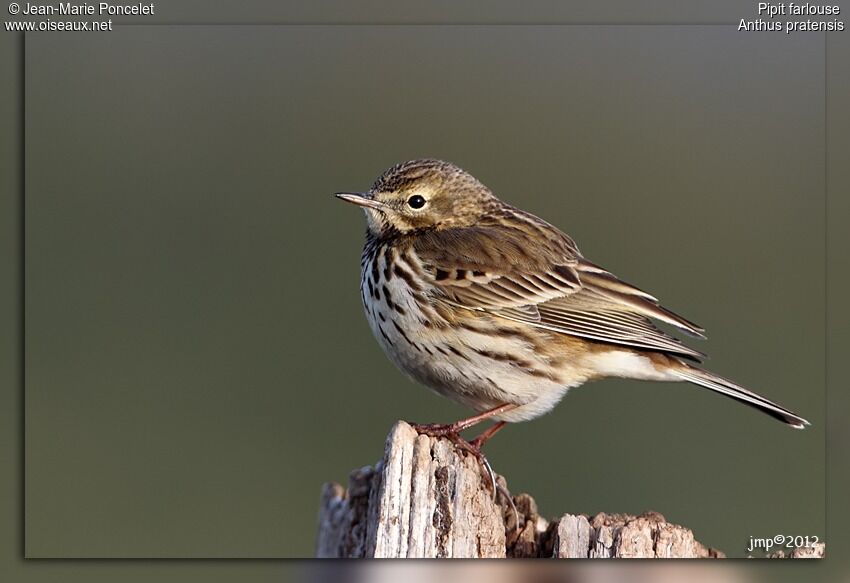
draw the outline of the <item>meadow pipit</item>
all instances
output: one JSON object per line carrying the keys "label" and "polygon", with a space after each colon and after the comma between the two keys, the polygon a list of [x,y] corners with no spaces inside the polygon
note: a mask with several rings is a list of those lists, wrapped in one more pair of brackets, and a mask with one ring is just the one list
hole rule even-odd
{"label": "meadow pipit", "polygon": [[[401,370],[420,383],[479,412],[477,416],[446,425],[414,425],[420,432],[448,437],[480,457],[480,446],[507,422],[529,421],[551,410],[570,389],[588,381],[609,377],[662,381],[686,381],[733,398],[799,429],[809,423],[782,406],[697,366],[704,355],[653,325],[653,319],[702,338],[702,328],[662,307],[653,296],[621,280],[603,268],[585,259],[571,238],[543,220],[497,199],[488,188],[464,170],[444,161],[428,159],[405,162],[389,169],[364,193],[338,193],[337,197],[365,208],[368,227],[361,263],[360,291],[369,325],[384,351]],[[459,432],[489,418],[499,421],[471,443],[459,438]]]}

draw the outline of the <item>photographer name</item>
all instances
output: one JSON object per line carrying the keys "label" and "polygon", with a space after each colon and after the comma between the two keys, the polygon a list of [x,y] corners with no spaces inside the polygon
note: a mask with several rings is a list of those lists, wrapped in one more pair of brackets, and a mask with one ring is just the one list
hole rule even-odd
{"label": "photographer name", "polygon": [[74,16],[113,15],[155,15],[155,7],[153,3],[147,4],[142,3],[129,5],[123,4],[114,4],[106,2],[100,2],[96,4],[78,4],[67,2],[54,5],[28,4],[21,6],[20,14],[27,15],[51,15]]}

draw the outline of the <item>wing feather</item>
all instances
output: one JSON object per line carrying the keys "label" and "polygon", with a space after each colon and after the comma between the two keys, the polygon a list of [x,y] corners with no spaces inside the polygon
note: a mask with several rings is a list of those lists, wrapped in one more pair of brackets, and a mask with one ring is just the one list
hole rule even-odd
{"label": "wing feather", "polygon": [[[413,250],[428,273],[433,274],[432,286],[437,290],[436,299],[463,308],[480,311],[556,332],[609,343],[667,352],[696,359],[705,356],[655,326],[652,319],[670,324],[690,334],[702,337],[702,328],[661,306],[655,297],[621,280],[603,268],[584,259],[571,239],[553,227],[533,217],[527,216],[517,224],[499,223],[471,228],[435,230],[415,238],[412,243]],[[529,248],[529,241],[534,241],[534,248]]]}

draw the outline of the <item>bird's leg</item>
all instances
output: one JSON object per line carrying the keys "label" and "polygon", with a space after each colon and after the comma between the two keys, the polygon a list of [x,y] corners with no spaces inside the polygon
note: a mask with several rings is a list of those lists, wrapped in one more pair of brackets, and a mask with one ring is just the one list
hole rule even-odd
{"label": "bird's leg", "polygon": [[518,406],[514,404],[503,404],[471,417],[463,419],[450,424],[425,424],[409,423],[418,433],[428,435],[434,437],[446,437],[453,434],[457,434],[486,420],[492,417],[511,410]]}
{"label": "bird's leg", "polygon": [[[507,422],[500,421],[470,442],[461,436],[460,432],[476,425],[492,417],[516,408],[517,404],[503,404],[483,412],[475,416],[457,421],[451,424],[410,424],[418,433],[434,437],[444,437],[448,439],[457,447],[475,457],[488,476],[495,499],[499,491],[494,472],[489,462],[481,450],[482,445],[502,428]],[[509,502],[513,504],[509,494],[504,492]]]}
{"label": "bird's leg", "polygon": [[513,510],[515,522],[515,528],[519,530],[519,514],[513,501],[512,496],[505,486],[500,485],[495,481],[495,477],[491,467],[481,451],[485,443],[503,428],[507,425],[507,421],[499,421],[474,438],[469,443],[478,453],[483,459],[483,464],[488,471],[493,489],[493,501],[496,501],[498,494],[502,494]]}
{"label": "bird's leg", "polygon": [[507,421],[499,421],[487,429],[469,442],[476,449],[480,450],[486,442],[494,436],[500,430],[507,425]]}
{"label": "bird's leg", "polygon": [[515,530],[520,530],[519,513],[510,493],[506,487],[497,482],[495,473],[491,465],[486,457],[481,450],[482,446],[494,435],[505,426],[508,422],[500,421],[489,428],[471,441],[467,441],[461,437],[457,433],[447,436],[457,447],[473,455],[479,463],[480,467],[484,470],[490,482],[492,493],[492,499],[495,504],[500,493],[512,509],[515,523]]}

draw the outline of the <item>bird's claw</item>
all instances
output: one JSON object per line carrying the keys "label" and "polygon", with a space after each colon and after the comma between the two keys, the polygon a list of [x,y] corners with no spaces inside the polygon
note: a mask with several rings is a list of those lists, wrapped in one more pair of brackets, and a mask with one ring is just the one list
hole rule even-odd
{"label": "bird's claw", "polygon": [[493,503],[497,502],[499,494],[503,496],[512,510],[514,517],[515,531],[520,530],[519,513],[511,495],[507,488],[497,482],[496,475],[489,461],[480,449],[486,439],[475,438],[469,442],[461,436],[453,424],[421,424],[411,423],[411,425],[418,433],[432,437],[447,438],[459,449],[475,457],[479,464],[488,477]]}
{"label": "bird's claw", "polygon": [[459,431],[455,426],[455,424],[425,424],[413,423],[407,422],[417,433],[433,437],[450,437],[453,435],[459,435]]}
{"label": "bird's claw", "polygon": [[469,442],[461,436],[455,424],[424,424],[410,423],[411,427],[420,434],[438,438],[445,438],[449,440],[459,449],[475,457],[488,476],[490,484],[490,488],[493,493],[493,499],[495,502],[498,491],[495,473],[486,457],[481,450],[481,443],[477,438]]}

